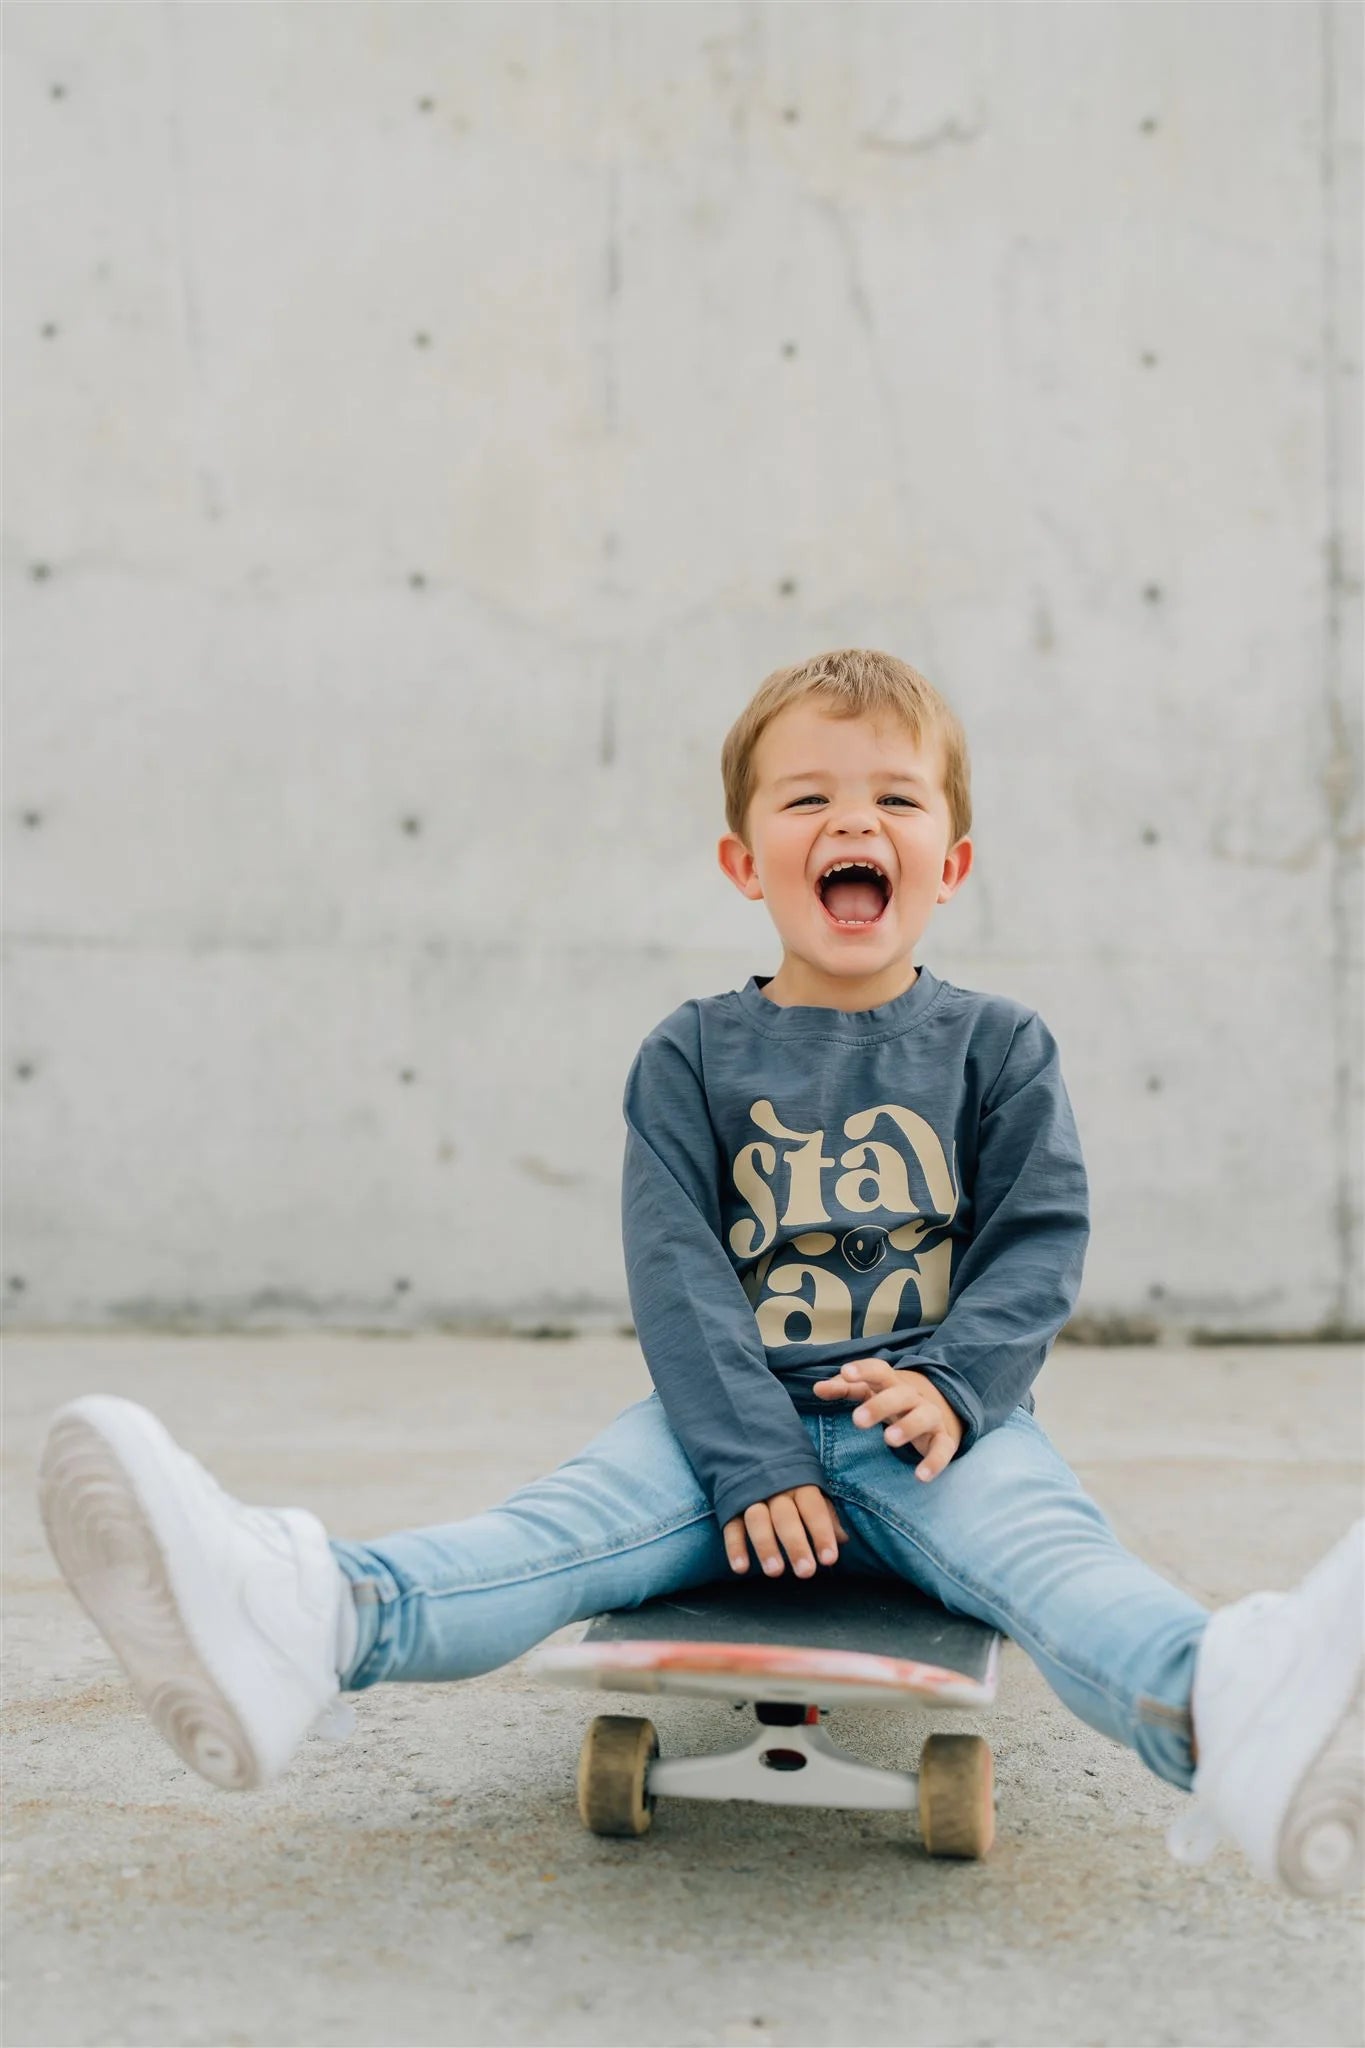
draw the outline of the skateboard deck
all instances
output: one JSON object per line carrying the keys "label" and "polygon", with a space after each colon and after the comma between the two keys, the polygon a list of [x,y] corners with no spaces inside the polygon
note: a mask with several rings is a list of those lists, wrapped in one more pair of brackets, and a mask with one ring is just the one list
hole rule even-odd
{"label": "skateboard deck", "polygon": [[812,1580],[798,1580],[789,1568],[775,1580],[763,1576],[751,1573],[599,1616],[578,1643],[544,1649],[529,1660],[534,1675],[554,1683],[621,1692],[698,1694],[742,1702],[783,1701],[822,1706],[922,1700],[945,1706],[987,1706],[995,1699],[1000,1636],[985,1623],[952,1613],[902,1581],[827,1572]]}
{"label": "skateboard deck", "polygon": [[599,1835],[641,1836],[649,1830],[659,1796],[866,1809],[918,1809],[924,1845],[931,1855],[979,1859],[989,1851],[994,1833],[993,1767],[989,1745],[976,1734],[930,1734],[922,1745],[917,1772],[867,1765],[836,1746],[819,1724],[829,1706],[928,1703],[938,1707],[987,1707],[995,1697],[1001,1636],[971,1617],[956,1616],[900,1580],[828,1573],[800,1581],[789,1569],[773,1580],[751,1568],[751,1573],[597,1616],[578,1643],[546,1646],[528,1657],[529,1674],[552,1683],[601,1691],[702,1696],[753,1708],[759,1731],[747,1745],[719,1753],[662,1758],[654,1724],[641,1716],[599,1715],[587,1727],[578,1764],[578,1807],[585,1826]]}

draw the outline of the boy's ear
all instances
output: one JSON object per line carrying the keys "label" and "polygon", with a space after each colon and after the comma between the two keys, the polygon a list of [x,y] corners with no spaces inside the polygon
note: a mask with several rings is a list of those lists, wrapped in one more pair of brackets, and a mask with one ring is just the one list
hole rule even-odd
{"label": "boy's ear", "polygon": [[721,869],[740,891],[751,900],[761,900],[763,893],[757,874],[754,857],[741,838],[732,833],[726,833],[719,842],[717,852]]}
{"label": "boy's ear", "polygon": [[936,902],[943,903],[950,899],[971,870],[974,851],[971,839],[964,836],[946,853],[942,880]]}

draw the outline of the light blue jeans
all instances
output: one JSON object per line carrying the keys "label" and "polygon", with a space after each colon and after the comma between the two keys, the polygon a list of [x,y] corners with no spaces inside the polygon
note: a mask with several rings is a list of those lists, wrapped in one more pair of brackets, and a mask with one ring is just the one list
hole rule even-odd
{"label": "light blue jeans", "polygon": [[[1209,1611],[1127,1551],[1035,1419],[1021,1408],[927,1484],[889,1452],[880,1427],[858,1428],[850,1405],[800,1417],[823,1465],[826,1488],[851,1538],[827,1572],[854,1571],[909,1580],[950,1609],[986,1620],[1024,1649],[1062,1700],[1087,1724],[1132,1749],[1163,1780],[1187,1790],[1192,1780],[1190,1699],[1195,1658]],[[446,1525],[395,1533],[366,1543],[334,1539],[331,1548],[353,1585],[359,1629],[355,1659],[340,1681],[347,1691],[386,1681],[450,1682],[502,1666],[565,1625],[713,1580],[732,1579],[719,1525],[655,1393],[627,1408],[578,1454],[489,1510]],[[762,1570],[750,1551],[750,1576]]]}

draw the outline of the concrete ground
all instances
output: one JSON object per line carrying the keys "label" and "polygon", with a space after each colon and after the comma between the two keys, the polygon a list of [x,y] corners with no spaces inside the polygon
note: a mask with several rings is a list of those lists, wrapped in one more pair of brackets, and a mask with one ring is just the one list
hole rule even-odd
{"label": "concrete ground", "polygon": [[[184,1767],[137,1708],[119,1668],[58,1577],[42,1535],[31,1482],[47,1416],[80,1391],[112,1390],[149,1404],[230,1489],[255,1502],[312,1506],[334,1533],[363,1536],[477,1512],[575,1450],[649,1384],[633,1342],[42,1336],[7,1344],[5,1460],[6,2042],[9,2048],[94,2044],[471,2044],[1082,2044],[1358,2044],[1365,2004],[1359,1900],[1312,1905],[1261,1886],[1228,1846],[1199,1871],[1173,1864],[1161,1836],[1185,1798],[1066,1712],[1016,1646],[1006,1648],[998,1708],[982,1717],[843,1709],[829,1720],[834,1738],[873,1761],[911,1765],[928,1726],[982,1728],[997,1755],[998,1842],[982,1865],[929,1861],[908,1816],[661,1801],[652,1833],[637,1843],[597,1839],[580,1829],[573,1797],[578,1740],[594,1710],[650,1711],[665,1752],[730,1745],[740,1717],[709,1701],[610,1699],[533,1686],[520,1663],[464,1684],[377,1688],[357,1697],[360,1729],[348,1744],[308,1740],[285,1777],[254,1795],[221,1794]],[[1210,1605],[1295,1580],[1362,1509],[1362,1357],[1354,1348],[1085,1349],[1062,1345],[1038,1382],[1039,1418],[1132,1548]]]}

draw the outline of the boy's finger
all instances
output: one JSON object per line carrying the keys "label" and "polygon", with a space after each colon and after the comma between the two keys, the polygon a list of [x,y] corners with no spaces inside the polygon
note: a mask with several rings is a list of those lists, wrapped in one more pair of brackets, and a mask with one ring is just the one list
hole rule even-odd
{"label": "boy's finger", "polygon": [[829,1504],[818,1491],[814,1500],[803,1504],[804,1519],[812,1541],[821,1562],[828,1565],[838,1561],[838,1538],[836,1534],[836,1519]]}
{"label": "boy's finger", "polygon": [[893,1442],[914,1441],[918,1436],[929,1435],[935,1437],[943,1433],[940,1416],[937,1411],[926,1406],[916,1406],[896,1415],[889,1425],[885,1433],[887,1440]]}
{"label": "boy's finger", "polygon": [[772,1502],[772,1522],[780,1541],[798,1576],[807,1577],[812,1575],[816,1568],[816,1561],[810,1547],[802,1514],[794,1497],[779,1495]]}
{"label": "boy's finger", "polygon": [[848,1362],[842,1369],[842,1376],[846,1379],[861,1378],[874,1385],[885,1386],[895,1378],[895,1370],[886,1361],[874,1358]]}
{"label": "boy's finger", "polygon": [[855,1424],[866,1425],[891,1416],[907,1416],[922,1407],[922,1398],[903,1385],[894,1385],[876,1393],[863,1405],[853,1412]]}
{"label": "boy's finger", "polygon": [[742,1518],[734,1517],[724,1525],[722,1533],[728,1560],[732,1569],[739,1572],[747,1571],[748,1565],[748,1554]]}
{"label": "boy's finger", "polygon": [[796,1492],[796,1505],[821,1565],[837,1565],[839,1561],[839,1541],[835,1535],[837,1520],[834,1509],[818,1487],[797,1487]]}
{"label": "boy's finger", "polygon": [[927,1481],[932,1480],[950,1462],[954,1448],[952,1441],[947,1432],[940,1430],[935,1435],[928,1450],[916,1470],[916,1478]]}
{"label": "boy's finger", "polygon": [[767,1503],[758,1501],[746,1509],[743,1518],[744,1525],[760,1563],[766,1573],[777,1575],[783,1568],[781,1553],[774,1535],[773,1522]]}

